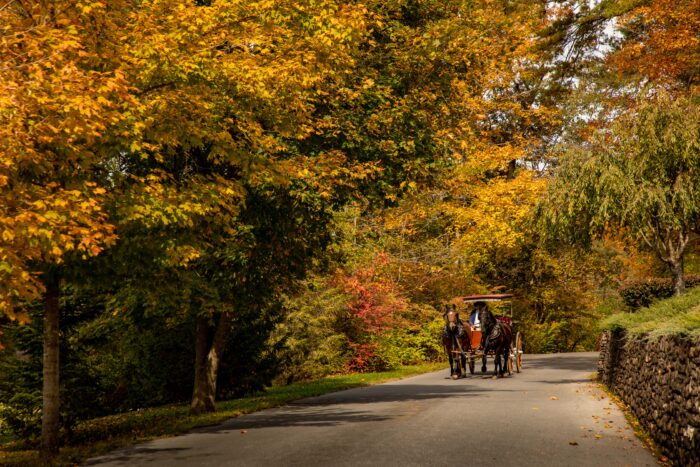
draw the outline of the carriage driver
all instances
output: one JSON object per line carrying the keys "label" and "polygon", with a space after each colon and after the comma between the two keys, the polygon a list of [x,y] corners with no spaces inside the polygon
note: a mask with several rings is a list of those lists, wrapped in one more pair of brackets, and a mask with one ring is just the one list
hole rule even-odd
{"label": "carriage driver", "polygon": [[479,309],[483,308],[486,306],[485,302],[476,302],[473,309],[470,314],[469,319],[469,323],[473,330],[477,330],[481,329],[481,323],[479,319],[478,313]]}

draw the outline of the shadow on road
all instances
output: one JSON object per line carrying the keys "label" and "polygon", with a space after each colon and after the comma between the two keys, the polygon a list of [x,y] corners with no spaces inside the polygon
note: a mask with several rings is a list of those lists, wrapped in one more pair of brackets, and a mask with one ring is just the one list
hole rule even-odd
{"label": "shadow on road", "polygon": [[[150,462],[156,462],[160,460],[157,454],[169,453],[184,454],[192,449],[188,448],[155,448],[136,445],[123,451],[117,451],[109,455],[109,461],[124,464],[131,464],[137,456],[140,464]],[[102,462],[104,458],[97,458],[82,464],[86,466],[96,465]],[[182,455],[173,457],[179,460],[193,459],[193,455]],[[196,453],[197,460],[204,457],[211,457],[210,454]]]}
{"label": "shadow on road", "polygon": [[[275,445],[274,440],[286,434],[311,433],[309,446],[313,445],[313,439],[328,439],[331,445],[343,445],[345,433],[368,433],[380,441],[387,430],[401,430],[405,425],[404,420],[425,422],[427,415],[439,409],[439,416],[430,418],[449,420],[461,429],[473,417],[486,417],[503,404],[509,418],[515,417],[516,426],[533,426],[537,414],[512,408],[539,404],[542,396],[551,394],[551,388],[557,385],[587,383],[589,374],[595,370],[598,354],[591,352],[579,354],[525,355],[523,374],[515,374],[509,378],[495,379],[479,374],[456,380],[449,379],[449,369],[396,382],[336,392],[296,401],[284,406],[231,419],[219,425],[199,428],[176,440],[155,442],[114,452],[102,458],[94,459],[88,466],[104,461],[118,466],[150,465],[206,465],[221,464],[222,447],[231,444],[230,452],[245,446],[254,457],[259,446]],[[573,445],[569,440],[578,433],[578,421],[573,428],[574,435],[566,434],[560,441],[567,450]],[[566,420],[575,410],[571,407],[565,407],[563,401],[556,405]],[[595,464],[587,456],[574,465],[611,465],[602,463]],[[531,438],[541,441],[549,438],[533,428]],[[239,465],[246,465],[245,459],[252,462],[253,458],[241,457]],[[494,432],[489,432],[485,439],[494,439]],[[285,452],[277,457],[284,464]],[[590,413],[586,412],[584,420],[589,421]],[[478,465],[500,465],[496,462]],[[426,452],[431,452],[431,445],[426,448]],[[201,456],[214,456],[203,460]],[[557,465],[573,465],[563,462]],[[409,431],[407,440],[413,435]],[[529,452],[529,445],[523,452]],[[428,459],[423,465],[430,465]]]}
{"label": "shadow on road", "polygon": [[382,385],[337,392],[318,397],[300,400],[275,410],[260,412],[244,417],[232,419],[221,425],[201,428],[192,431],[196,433],[213,433],[225,431],[268,427],[319,426],[325,427],[348,423],[355,423],[385,421],[397,417],[402,413],[393,413],[391,409],[378,411],[372,408],[365,411],[350,410],[347,405],[402,402],[452,398],[453,399],[472,398],[488,392],[511,392],[511,389],[495,387],[487,389],[470,386],[467,379],[455,381],[445,385]]}
{"label": "shadow on road", "polygon": [[528,368],[537,369],[551,369],[564,370],[587,371],[592,372],[596,370],[597,360],[597,354],[589,353],[582,353],[584,354],[573,356],[568,353],[566,358],[561,357],[556,354],[542,355],[530,355],[526,354],[524,357],[524,371]]}
{"label": "shadow on road", "polygon": [[290,404],[292,406],[319,406],[335,404],[358,404],[388,402],[418,401],[434,399],[473,397],[487,392],[500,391],[511,392],[506,383],[497,384],[508,380],[507,378],[495,380],[493,386],[487,387],[470,385],[471,380],[482,382],[483,378],[475,376],[471,378],[456,380],[446,380],[444,385],[418,384],[387,384],[354,389],[332,393],[317,397],[299,400]]}
{"label": "shadow on road", "polygon": [[393,416],[373,414],[369,412],[337,409],[333,410],[320,406],[315,408],[299,408],[289,407],[279,411],[260,413],[253,417],[245,417],[232,419],[220,425],[195,429],[192,433],[225,433],[230,431],[276,427],[315,426],[320,427],[329,427],[349,423],[379,422],[391,419]]}

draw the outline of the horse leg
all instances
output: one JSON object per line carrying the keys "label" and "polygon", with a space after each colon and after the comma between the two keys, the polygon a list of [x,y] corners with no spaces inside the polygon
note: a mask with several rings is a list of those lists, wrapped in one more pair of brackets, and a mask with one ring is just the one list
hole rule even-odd
{"label": "horse leg", "polygon": [[[450,358],[452,362],[454,359],[454,352],[458,347],[458,340],[457,342],[458,337],[453,335],[451,341],[451,347]],[[461,371],[459,358],[455,362],[455,368],[451,375],[453,379],[459,378]]]}
{"label": "horse leg", "polygon": [[451,377],[454,373],[453,364],[453,359],[452,352],[450,351],[448,351],[448,355],[450,367],[450,375]]}
{"label": "horse leg", "polygon": [[495,352],[497,361],[497,363],[494,370],[494,375],[498,377],[502,376],[502,369],[501,352],[500,345],[496,350]]}
{"label": "horse leg", "polygon": [[466,355],[463,348],[466,348],[466,343],[460,336],[456,337],[456,342],[459,352],[459,360],[460,366],[459,368],[461,377],[466,377]]}
{"label": "horse leg", "polygon": [[486,373],[487,369],[487,355],[489,348],[489,340],[488,337],[485,341],[483,348],[482,364],[481,371],[482,373]]}
{"label": "horse leg", "polygon": [[496,343],[494,350],[494,360],[493,375],[496,376],[503,377],[503,375],[507,361],[500,358],[503,356],[503,341]]}
{"label": "horse leg", "polygon": [[510,356],[510,346],[508,343],[504,343],[503,350],[503,362],[504,364],[501,371],[502,377],[508,370],[508,363]]}
{"label": "horse leg", "polygon": [[500,349],[496,348],[494,354],[494,377],[497,377],[499,373],[499,370],[501,366],[500,355]]}

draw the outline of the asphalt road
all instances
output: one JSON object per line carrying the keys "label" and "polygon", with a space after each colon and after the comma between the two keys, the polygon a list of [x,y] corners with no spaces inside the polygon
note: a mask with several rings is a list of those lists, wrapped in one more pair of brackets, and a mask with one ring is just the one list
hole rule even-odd
{"label": "asphalt road", "polygon": [[89,461],[88,465],[119,466],[361,466],[542,466],[655,466],[657,462],[635,437],[619,409],[598,389],[589,382],[596,365],[597,353],[525,355],[523,372],[503,379],[485,378],[479,375],[453,381],[446,370],[370,387],[354,389],[302,400],[281,408],[268,410],[233,419],[219,426],[202,429],[182,436],[154,441],[117,451]]}

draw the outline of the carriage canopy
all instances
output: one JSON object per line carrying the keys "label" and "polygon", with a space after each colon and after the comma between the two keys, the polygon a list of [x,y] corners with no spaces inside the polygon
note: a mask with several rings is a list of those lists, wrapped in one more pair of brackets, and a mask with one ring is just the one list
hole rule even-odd
{"label": "carriage canopy", "polygon": [[461,297],[461,300],[465,303],[470,303],[482,301],[483,302],[488,302],[501,301],[509,299],[513,297],[513,294],[487,294],[483,295],[473,295],[469,296]]}
{"label": "carriage canopy", "polygon": [[510,325],[513,325],[513,304],[511,300],[514,296],[513,294],[483,294],[481,295],[474,295],[459,297],[457,299],[467,304],[481,302],[506,302],[506,310],[502,310],[496,318]]}

